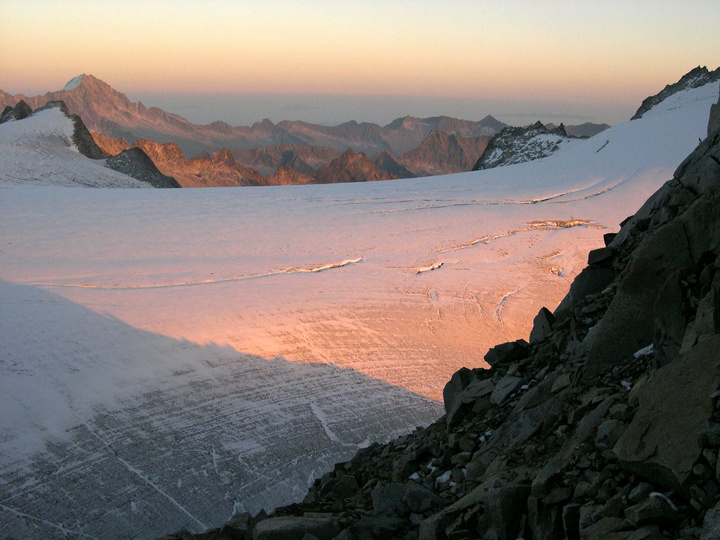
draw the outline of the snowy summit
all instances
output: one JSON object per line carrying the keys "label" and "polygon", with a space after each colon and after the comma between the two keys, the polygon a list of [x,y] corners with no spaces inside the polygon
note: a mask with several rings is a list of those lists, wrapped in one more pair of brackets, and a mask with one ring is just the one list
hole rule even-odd
{"label": "snowy summit", "polygon": [[63,88],[61,91],[69,91],[79,87],[83,80],[84,75],[78,75],[70,80]]}

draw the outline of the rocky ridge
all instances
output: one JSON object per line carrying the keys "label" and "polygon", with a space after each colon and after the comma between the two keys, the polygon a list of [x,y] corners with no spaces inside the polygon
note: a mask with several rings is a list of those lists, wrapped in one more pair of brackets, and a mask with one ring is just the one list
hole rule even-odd
{"label": "rocky ridge", "polygon": [[[95,160],[106,158],[109,154],[98,145],[95,137],[87,128],[81,117],[76,114],[70,114],[66,105],[63,101],[48,101],[42,106],[33,111],[25,101],[20,100],[14,107],[6,106],[0,118],[0,124],[9,121],[19,121],[43,110],[57,108],[72,121],[73,125],[72,141],[82,155]],[[181,187],[175,179],[160,173],[148,155],[139,148],[129,148],[123,139],[113,147],[118,150],[117,154],[107,159],[105,166],[134,178],[148,183],[157,188]],[[109,144],[110,139],[106,137],[100,141]]]}
{"label": "rocky ridge", "polygon": [[492,135],[506,125],[489,116],[479,121],[470,121],[441,116],[421,119],[410,117],[400,118],[385,126],[369,123],[348,122],[337,126],[324,126],[298,121],[283,121],[276,124],[267,119],[249,126],[232,126],[220,120],[207,125],[196,125],[181,117],[156,107],[147,107],[141,102],[132,102],[128,97],[92,75],[84,74],[76,77],[61,90],[32,97],[13,95],[0,91],[0,107],[8,105],[13,106],[22,99],[35,109],[52,100],[63,100],[71,113],[80,115],[92,132],[103,133],[112,138],[124,138],[131,143],[139,139],[148,139],[161,143],[176,142],[187,156],[193,156],[202,151],[212,152],[220,148],[227,148],[233,151],[259,147],[286,145],[328,147],[338,152],[351,148],[356,152],[363,152],[370,157],[387,149],[398,155],[418,146],[432,130],[440,130],[450,134],[466,137],[481,135]]}
{"label": "rocky ridge", "polygon": [[153,162],[144,151],[137,147],[133,147],[125,150],[114,156],[107,159],[106,164],[107,167],[132,177],[146,182],[157,188],[178,188],[182,187],[173,177],[162,174],[155,166]]}
{"label": "rocky ridge", "polygon": [[[586,122],[578,125],[572,125],[564,124],[564,127],[567,134],[574,137],[583,138],[589,138],[611,127],[610,125],[603,123],[599,123]],[[558,128],[559,126],[552,124],[546,124],[546,127],[550,130]]]}
{"label": "rocky ridge", "polygon": [[375,163],[371,160],[363,153],[355,153],[352,149],[348,149],[337,158],[316,172],[313,176],[313,183],[327,183],[350,182],[366,181],[389,180],[397,177],[380,171]]}
{"label": "rocky ridge", "polygon": [[656,95],[650,96],[644,100],[639,108],[631,119],[632,120],[640,118],[655,105],[674,94],[685,89],[698,87],[715,81],[720,80],[720,68],[710,72],[706,67],[698,66],[682,77],[678,82],[668,85]]}
{"label": "rocky ridge", "polygon": [[472,167],[473,171],[526,162],[550,156],[575,137],[568,135],[563,124],[553,129],[549,129],[539,121],[534,124],[526,127],[507,127],[502,130],[490,140],[480,157]]}
{"label": "rocky ridge", "polygon": [[473,137],[465,137],[449,134],[434,129],[418,147],[399,156],[396,161],[414,174],[414,176],[426,176],[446,174],[469,170],[485,150],[491,138],[489,136],[481,135]]}
{"label": "rocky ridge", "polygon": [[635,540],[720,537],[720,182],[720,130],[714,130],[678,168],[674,176],[631,217],[624,221],[618,233],[605,235],[605,246],[590,252],[587,264],[554,314],[544,308],[537,314],[529,339],[497,345],[484,356],[491,369],[464,368],[455,373],[443,391],[446,415],[433,425],[385,445],[372,445],[314,482],[303,502],[256,515],[238,514],[222,527],[196,536],[181,531],[164,539],[367,539],[482,539],[547,538]]}

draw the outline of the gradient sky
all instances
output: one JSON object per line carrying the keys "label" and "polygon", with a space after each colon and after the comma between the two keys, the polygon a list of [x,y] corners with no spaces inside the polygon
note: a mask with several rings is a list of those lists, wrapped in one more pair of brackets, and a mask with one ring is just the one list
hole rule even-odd
{"label": "gradient sky", "polygon": [[[101,0],[44,1],[40,0],[0,0],[0,59],[0,90],[34,95],[59,88],[80,72],[93,74],[130,97],[143,96],[145,103],[162,94],[285,94],[317,96],[405,96],[419,102],[487,104],[486,114],[500,114],[503,107],[516,113],[540,111],[604,117],[612,123],[626,119],[643,99],[698,65],[720,66],[720,1],[716,0],[553,0],[443,1],[409,0],[321,1]],[[428,110],[427,115],[444,113]]]}

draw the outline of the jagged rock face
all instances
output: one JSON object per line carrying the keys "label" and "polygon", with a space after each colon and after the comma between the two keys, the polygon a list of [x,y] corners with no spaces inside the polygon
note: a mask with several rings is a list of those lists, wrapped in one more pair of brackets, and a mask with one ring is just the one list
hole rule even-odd
{"label": "jagged rock face", "polygon": [[116,139],[112,139],[106,135],[101,133],[92,133],[92,136],[95,142],[101,150],[104,158],[114,156],[125,150],[129,149],[130,145],[124,138]]}
{"label": "jagged rock face", "polygon": [[270,147],[239,150],[233,150],[233,154],[238,163],[245,167],[254,169],[260,174],[268,176],[275,173],[279,168],[287,166],[305,174],[310,174],[339,156],[340,152],[327,147],[288,145],[279,145]]}
{"label": "jagged rock face", "polygon": [[480,157],[471,170],[480,170],[526,162],[546,157],[554,153],[572,139],[567,133],[563,124],[551,131],[539,121],[528,127],[513,127],[505,128],[491,139]]}
{"label": "jagged rock face", "polygon": [[21,120],[28,117],[33,113],[32,108],[23,100],[21,100],[14,106],[7,105],[0,116],[0,124],[4,123],[11,120]]}
{"label": "jagged rock face", "polygon": [[427,137],[418,148],[402,154],[397,161],[412,172],[414,176],[426,176],[446,174],[469,170],[482,154],[488,144],[490,137],[481,135],[476,137],[462,137],[454,135],[449,135],[445,132],[434,130]]}
{"label": "jagged rock face", "polygon": [[380,172],[377,166],[363,153],[356,153],[349,149],[339,157],[326,166],[317,171],[314,177],[314,182],[321,183],[354,182],[367,181],[385,180],[393,178],[388,174]]}
{"label": "jagged rock face", "polygon": [[151,159],[140,148],[134,147],[124,150],[118,154],[107,159],[106,166],[112,169],[125,174],[142,181],[147,182],[156,188],[178,188],[182,186],[173,178],[162,174],[156,167]]}
{"label": "jagged rock face", "polygon": [[179,146],[174,143],[159,144],[149,140],[138,140],[132,146],[142,149],[149,157],[162,174],[175,178],[182,187],[222,187],[260,185],[264,179],[254,171],[238,165],[230,152],[226,150],[221,150],[204,156],[187,159]]}
{"label": "jagged rock face", "polygon": [[706,67],[697,67],[692,70],[681,78],[678,82],[668,85],[659,93],[645,99],[631,120],[640,118],[655,105],[672,95],[682,90],[690,88],[695,88],[715,81],[720,80],[720,68],[710,72]]}
{"label": "jagged rock face", "polygon": [[392,153],[385,151],[374,156],[372,160],[375,163],[379,170],[383,172],[399,178],[411,178],[415,176],[415,174],[405,167],[401,165]]}
{"label": "jagged rock face", "polygon": [[278,168],[275,173],[265,178],[265,185],[305,185],[313,182],[313,176],[298,171],[292,168],[285,166]]}
{"label": "jagged rock face", "polygon": [[[717,538],[720,522],[720,209],[720,132],[716,132],[679,166],[674,178],[662,188],[599,249],[589,255],[589,268],[603,275],[588,274],[554,316],[541,309],[529,341],[499,345],[487,353],[488,370],[461,368],[444,389],[447,415],[433,425],[383,446],[372,445],[315,482],[303,503],[274,510],[273,516],[243,516],[233,534],[249,536],[286,521],[307,532],[319,513],[339,528],[339,539],[388,538],[446,540],[451,538],[566,539]],[[196,538],[215,538],[212,531]],[[595,356],[599,347],[609,353]],[[621,343],[611,349],[610,339]]]}
{"label": "jagged rock face", "polygon": [[390,144],[392,152],[396,155],[400,155],[416,148],[429,136],[432,131],[439,131],[449,135],[466,138],[471,138],[481,136],[490,137],[508,126],[489,115],[482,120],[475,122],[442,116],[422,119],[408,116],[399,118],[382,128],[383,137]]}

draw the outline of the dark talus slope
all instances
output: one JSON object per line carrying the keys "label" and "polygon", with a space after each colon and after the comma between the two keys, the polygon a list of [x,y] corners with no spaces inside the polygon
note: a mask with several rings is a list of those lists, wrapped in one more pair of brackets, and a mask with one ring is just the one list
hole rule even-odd
{"label": "dark talus slope", "polygon": [[589,265],[574,281],[568,296],[553,314],[544,308],[537,315],[529,339],[494,346],[485,357],[491,369],[460,369],[444,389],[446,414],[438,423],[385,445],[373,445],[316,481],[302,503],[276,509],[271,516],[239,514],[221,528],[199,535],[179,533],[164,538],[251,538],[259,540],[274,538],[363,539],[368,538],[435,539],[488,538],[647,539],[720,537],[720,177],[720,130],[716,130],[681,164],[672,178],[614,233],[606,235],[606,246],[589,253]]}

